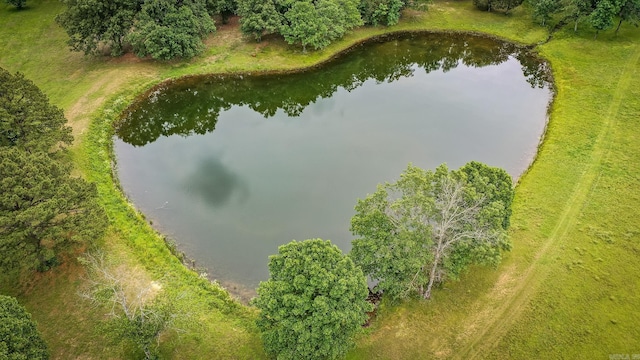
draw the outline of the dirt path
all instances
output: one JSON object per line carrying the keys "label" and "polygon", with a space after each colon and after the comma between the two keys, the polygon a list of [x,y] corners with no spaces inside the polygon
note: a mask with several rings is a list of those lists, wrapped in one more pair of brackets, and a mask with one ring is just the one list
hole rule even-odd
{"label": "dirt path", "polygon": [[134,64],[121,64],[118,66],[114,67],[107,71],[101,70],[98,78],[93,82],[91,87],[74,103],[66,109],[65,115],[68,120],[68,124],[72,127],[73,135],[76,139],[86,132],[90,122],[91,114],[95,113],[95,110],[102,106],[108,97],[124,88],[126,84],[140,79],[153,77],[154,73],[150,69]]}
{"label": "dirt path", "polygon": [[602,128],[595,142],[590,161],[575,187],[552,232],[539,249],[529,266],[519,273],[515,266],[506,269],[492,290],[477,308],[475,315],[470,316],[469,324],[457,339],[463,346],[455,351],[455,358],[468,359],[479,358],[494,348],[520,316],[542,283],[549,276],[550,266],[543,266],[543,262],[554,252],[550,251],[561,245],[568,233],[574,229],[582,210],[587,203],[591,192],[598,183],[601,166],[610,149],[612,138],[612,133],[622,101],[639,66],[640,56],[640,46],[636,50],[630,57],[618,82],[614,96],[603,119]]}

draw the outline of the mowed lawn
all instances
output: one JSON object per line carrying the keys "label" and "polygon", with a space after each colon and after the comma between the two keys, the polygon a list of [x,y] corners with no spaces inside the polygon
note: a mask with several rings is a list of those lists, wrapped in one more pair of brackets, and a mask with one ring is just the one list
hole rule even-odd
{"label": "mowed lawn", "polygon": [[[572,29],[562,30],[537,49],[553,66],[557,92],[545,140],[535,163],[518,185],[510,234],[514,247],[498,270],[474,268],[459,282],[445,284],[429,302],[414,301],[385,307],[348,357],[360,359],[471,358],[608,358],[610,354],[640,354],[640,204],[640,30],[625,24],[617,36],[610,31],[599,35],[597,41],[584,24],[576,35]],[[96,182],[113,226],[102,245],[129,267],[150,277],[167,279],[167,290],[186,294],[179,304],[190,311],[192,327],[188,335],[169,333],[162,348],[163,356],[175,358],[263,358],[259,338],[253,322],[254,311],[231,301],[225,294],[185,270],[116,189],[111,174],[109,152],[110,124],[127,103],[147,87],[167,78],[196,73],[299,68],[323,61],[357,41],[389,30],[383,28],[358,30],[323,51],[305,54],[277,39],[258,44],[242,38],[234,27],[224,27],[209,39],[207,52],[194,60],[159,63],[127,56],[117,59],[89,57],[67,51],[65,34],[52,20],[62,9],[60,2],[28,0],[29,9],[18,12],[3,3],[0,7],[0,66],[12,72],[22,71],[48,94],[52,102],[64,108],[77,139],[72,153],[80,175]],[[110,342],[95,329],[104,312],[84,304],[76,294],[82,283],[82,269],[70,260],[66,265],[19,288],[5,281],[2,290],[17,295],[33,314],[55,358],[120,358],[132,356],[132,350]],[[526,44],[544,43],[548,32],[532,23],[526,9],[518,9],[510,16],[477,12],[470,2],[435,2],[427,13],[408,11],[402,23],[390,30],[456,30],[484,32]]]}

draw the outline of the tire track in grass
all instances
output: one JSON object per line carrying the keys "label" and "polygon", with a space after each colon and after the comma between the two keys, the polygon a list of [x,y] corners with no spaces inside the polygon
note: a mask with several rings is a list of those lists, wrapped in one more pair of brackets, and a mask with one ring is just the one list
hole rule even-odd
{"label": "tire track in grass", "polygon": [[[609,151],[611,144],[611,132],[624,97],[634,75],[638,68],[638,63],[640,59],[640,48],[638,46],[627,62],[620,77],[613,97],[605,115],[602,128],[595,142],[591,156],[591,160],[574,188],[573,192],[561,214],[555,227],[535,255],[531,263],[522,274],[517,274],[515,267],[508,268],[505,274],[488,295],[488,301],[484,301],[485,305],[471,319],[469,327],[462,334],[462,338],[458,338],[464,345],[453,355],[457,358],[471,359],[481,357],[495,347],[522,313],[529,301],[549,274],[549,267],[542,266],[541,261],[547,259],[551,248],[560,244],[575,226],[581,211],[587,203],[590,194],[597,184],[603,159]],[[509,287],[505,294],[505,286]]]}

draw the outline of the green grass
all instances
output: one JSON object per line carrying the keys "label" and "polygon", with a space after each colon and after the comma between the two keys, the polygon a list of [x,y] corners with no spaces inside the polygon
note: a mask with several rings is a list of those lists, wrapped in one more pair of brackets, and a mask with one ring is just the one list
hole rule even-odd
{"label": "green grass", "polygon": [[[475,268],[459,282],[445,284],[430,302],[411,301],[395,306],[385,305],[376,321],[348,357],[356,359],[385,358],[605,358],[610,354],[640,354],[640,312],[640,267],[637,262],[640,251],[640,193],[640,125],[640,31],[625,25],[618,36],[605,32],[594,42],[591,30],[563,30],[538,49],[552,64],[557,88],[546,137],[534,165],[518,184],[511,231],[514,247],[498,270]],[[28,10],[16,12],[3,3],[0,7],[0,65],[10,71],[21,71],[43,89],[54,103],[64,108],[77,138],[73,153],[79,174],[98,184],[100,195],[112,225],[103,245],[111,254],[147,272],[151,278],[166,278],[167,290],[182,295],[179,306],[190,311],[193,331],[186,335],[168,333],[161,350],[167,358],[264,358],[253,320],[255,311],[230,300],[228,295],[184,267],[169,253],[163,241],[123,197],[112,180],[110,150],[111,124],[123,108],[148,87],[168,78],[197,73],[296,69],[325,61],[356,42],[389,31],[433,30],[481,32],[525,44],[543,43],[548,32],[532,23],[525,9],[516,9],[511,16],[476,11],[470,2],[435,2],[426,13],[409,11],[402,22],[393,28],[361,28],[323,51],[306,53],[273,38],[260,44],[242,39],[235,30],[223,30],[209,39],[206,53],[192,60],[161,63],[127,57],[120,59],[89,57],[67,51],[64,33],[52,20],[62,8],[58,1],[30,0]],[[65,266],[33,280],[27,288],[3,284],[3,290],[15,294],[34,316],[55,358],[127,358],[133,350],[107,341],[93,329],[104,315],[80,300],[76,293],[82,282],[82,270],[71,261]]]}

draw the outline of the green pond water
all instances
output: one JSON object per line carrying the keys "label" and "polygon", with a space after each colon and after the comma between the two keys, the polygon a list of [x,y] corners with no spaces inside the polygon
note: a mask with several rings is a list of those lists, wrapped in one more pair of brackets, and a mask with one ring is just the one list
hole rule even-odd
{"label": "green pond water", "polygon": [[257,74],[193,77],[167,83],[149,91],[127,110],[116,127],[115,148],[118,173],[123,190],[159,231],[174,239],[186,254],[232,290],[255,288],[260,281],[268,279],[268,256],[277,253],[278,246],[294,239],[329,238],[347,253],[352,237],[349,226],[356,200],[374,191],[378,183],[395,180],[409,163],[431,169],[444,162],[454,169],[473,159],[504,168],[516,179],[532,161],[546,123],[546,108],[551,98],[547,65],[516,46],[487,38],[458,35],[425,34],[403,36],[365,43],[322,67],[295,74]]}

